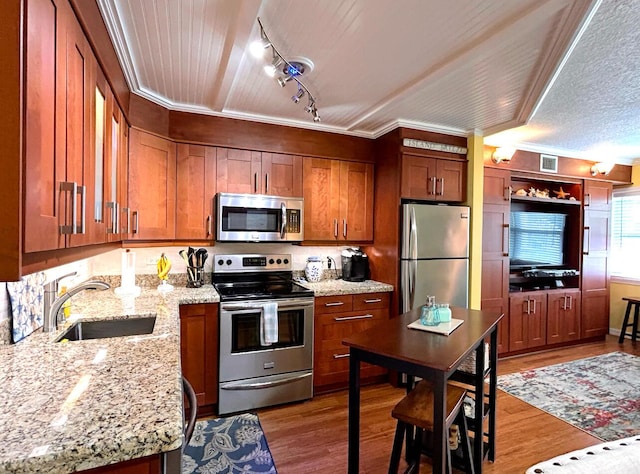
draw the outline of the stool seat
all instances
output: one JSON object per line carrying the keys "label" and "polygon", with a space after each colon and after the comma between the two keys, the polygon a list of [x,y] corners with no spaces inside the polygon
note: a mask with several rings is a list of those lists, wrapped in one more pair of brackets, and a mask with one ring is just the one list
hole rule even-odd
{"label": "stool seat", "polygon": [[[392,411],[392,417],[411,425],[419,427],[429,431],[433,431],[434,395],[433,384],[429,381],[425,380],[421,380],[410,393],[406,396],[396,405]],[[446,411],[447,413],[446,424],[447,428],[451,425],[456,414],[462,405],[466,394],[466,390],[456,385],[448,384],[447,389]]]}
{"label": "stool seat", "polygon": [[[435,397],[432,382],[422,379],[392,410],[392,416],[398,420],[389,467],[389,473],[397,473],[403,441],[406,432],[407,444],[406,457],[410,467],[404,472],[418,473],[422,448],[423,431],[433,432],[434,426],[433,418]],[[464,464],[466,473],[474,474],[474,467],[466,420],[464,413],[463,404],[467,391],[463,388],[447,383],[446,415],[445,424],[447,430],[452,427],[454,421],[458,426],[457,435],[461,445]],[[451,472],[451,453],[447,448],[447,460],[448,472]],[[416,430],[415,436],[413,432],[414,426]]]}
{"label": "stool seat", "polygon": [[[619,338],[619,343],[623,342],[626,335],[628,334],[627,327],[632,327],[632,330],[630,334],[633,342],[635,342],[639,333],[638,327],[640,318],[639,316],[640,310],[640,297],[623,297],[622,300],[627,301],[627,305]],[[629,323],[629,319],[632,307],[635,307],[634,312],[633,321]]]}

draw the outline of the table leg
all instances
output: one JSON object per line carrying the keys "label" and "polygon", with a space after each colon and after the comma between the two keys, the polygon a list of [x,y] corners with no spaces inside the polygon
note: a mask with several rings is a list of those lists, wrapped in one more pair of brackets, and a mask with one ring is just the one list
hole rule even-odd
{"label": "table leg", "polygon": [[497,387],[498,341],[498,325],[496,325],[490,336],[490,372],[489,391],[490,409],[489,413],[488,446],[488,460],[494,463],[496,455],[496,431]]}
{"label": "table leg", "polygon": [[475,381],[475,393],[474,432],[474,444],[473,449],[474,455],[473,459],[475,472],[479,474],[482,472],[482,467],[484,459],[484,448],[483,435],[484,427],[483,423],[484,407],[484,395],[485,391],[483,374],[485,370],[484,363],[485,345],[483,340],[474,351],[476,356]]}
{"label": "table leg", "polygon": [[446,450],[448,450],[448,435],[446,427],[446,390],[447,386],[446,379],[443,374],[437,374],[434,380],[434,390],[435,394],[434,405],[434,420],[433,433],[434,437],[433,444],[433,456],[432,460],[433,466],[432,472],[444,474],[446,471]]}
{"label": "table leg", "polygon": [[356,351],[350,349],[349,376],[349,396],[348,419],[348,474],[358,474],[359,470],[359,436],[360,406],[360,362]]}

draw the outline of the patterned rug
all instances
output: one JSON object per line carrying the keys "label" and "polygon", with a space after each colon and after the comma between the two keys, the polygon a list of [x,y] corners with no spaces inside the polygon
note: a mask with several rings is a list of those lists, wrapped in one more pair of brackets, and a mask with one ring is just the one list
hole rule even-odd
{"label": "patterned rug", "polygon": [[197,422],[190,442],[184,451],[182,458],[182,474],[194,473],[211,474],[216,473],[233,474],[237,473],[248,474],[266,473],[273,474],[277,473],[269,448],[258,418],[255,414],[248,413],[225,418],[206,420]]}
{"label": "patterned rug", "polygon": [[610,441],[640,434],[640,357],[620,352],[615,352],[607,354],[498,377],[498,388],[605,441]]}

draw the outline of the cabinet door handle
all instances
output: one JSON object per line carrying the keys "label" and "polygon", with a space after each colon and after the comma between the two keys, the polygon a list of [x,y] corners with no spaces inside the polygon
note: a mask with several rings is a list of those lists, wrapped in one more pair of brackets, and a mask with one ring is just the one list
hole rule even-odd
{"label": "cabinet door handle", "polygon": [[[571,310],[572,308],[572,297],[573,296],[569,295],[565,297],[568,299],[569,306],[568,304],[568,310]],[[565,309],[567,309],[566,307]]]}
{"label": "cabinet door handle", "polygon": [[344,302],[333,302],[329,303],[325,303],[325,307],[331,307],[344,305]]}
{"label": "cabinet door handle", "polygon": [[590,226],[585,226],[583,230],[584,230],[584,244],[583,254],[585,255],[589,255],[590,249]]}
{"label": "cabinet door handle", "polygon": [[[61,193],[64,193],[64,221],[59,227],[59,231],[61,235],[68,235],[74,233],[75,224],[76,218],[75,203],[77,188],[77,184],[74,182],[61,182],[59,189]],[[68,216],[70,207],[72,216],[70,225],[69,222]],[[71,201],[71,206],[69,206],[69,197]]]}
{"label": "cabinet door handle", "polygon": [[560,308],[561,310],[565,310],[567,309],[566,306],[566,297],[567,299],[566,295],[564,296],[562,296],[562,301],[563,301],[561,306]]}
{"label": "cabinet door handle", "polygon": [[509,233],[510,225],[508,224],[503,224],[503,236],[502,255],[505,257],[509,257],[510,237],[510,231]]}
{"label": "cabinet door handle", "polygon": [[337,238],[338,236],[338,219],[334,219],[334,237]]}
{"label": "cabinet door handle", "polygon": [[134,222],[132,234],[138,234],[139,228],[139,211],[135,210],[137,211],[133,211],[133,220]]}
{"label": "cabinet door handle", "polygon": [[126,207],[125,207],[121,209],[126,215],[126,226],[124,232],[124,233],[129,234],[131,230],[130,225],[130,217],[131,211],[130,213],[130,208]]}
{"label": "cabinet door handle", "polygon": [[439,178],[440,182],[440,191],[439,195],[442,196],[444,196],[444,186],[445,184],[443,176],[442,178]]}
{"label": "cabinet door handle", "polygon": [[536,312],[536,300],[534,299],[530,301],[534,302],[533,303],[533,308],[532,312],[535,316]]}
{"label": "cabinet door handle", "polygon": [[436,195],[437,193],[437,179],[435,176],[430,178],[431,184],[431,193],[429,194]]}
{"label": "cabinet door handle", "polygon": [[366,314],[364,315],[355,316],[343,317],[335,317],[334,320],[337,321],[348,321],[355,320],[370,319],[374,318],[372,314]]}
{"label": "cabinet door handle", "polygon": [[265,175],[265,189],[264,194],[268,194],[269,182],[269,176],[267,172]]}
{"label": "cabinet door handle", "polygon": [[529,315],[531,311],[531,300],[527,299],[526,301],[527,303],[527,307],[526,314]]}
{"label": "cabinet door handle", "polygon": [[379,298],[374,298],[376,299],[368,299],[364,300],[364,304],[365,303],[369,304],[376,303],[383,301]]}
{"label": "cabinet door handle", "polygon": [[206,230],[207,236],[211,236],[212,234],[212,219],[211,215],[208,215],[206,221]]}
{"label": "cabinet door handle", "polygon": [[584,196],[584,205],[585,207],[589,207],[591,204],[591,194],[589,193],[585,193]]}
{"label": "cabinet door handle", "polygon": [[80,201],[81,206],[80,213],[80,219],[79,223],[75,222],[75,217],[76,213],[75,208],[75,201],[74,204],[74,234],[84,234],[86,226],[86,186],[77,186],[76,188],[77,192],[80,196],[81,202]]}
{"label": "cabinet door handle", "polygon": [[347,353],[343,354],[333,354],[333,358],[335,359],[339,359],[346,358],[350,357],[350,353]]}
{"label": "cabinet door handle", "polygon": [[118,202],[116,201],[116,205],[115,222],[116,220],[115,227],[115,233],[118,234],[120,233],[120,206]]}
{"label": "cabinet door handle", "polygon": [[257,189],[258,183],[258,177],[257,173],[254,173],[254,193],[257,193],[258,191],[258,187]]}
{"label": "cabinet door handle", "polygon": [[106,228],[106,233],[108,234],[112,234],[116,233],[115,226],[115,222],[116,220],[114,215],[115,213],[115,202],[111,201],[105,203],[105,207],[110,210],[110,226]]}
{"label": "cabinet door handle", "polygon": [[347,220],[345,219],[343,219],[343,237],[346,238],[347,236]]}
{"label": "cabinet door handle", "polygon": [[504,201],[510,201],[511,195],[511,186],[505,186],[503,190],[503,195]]}

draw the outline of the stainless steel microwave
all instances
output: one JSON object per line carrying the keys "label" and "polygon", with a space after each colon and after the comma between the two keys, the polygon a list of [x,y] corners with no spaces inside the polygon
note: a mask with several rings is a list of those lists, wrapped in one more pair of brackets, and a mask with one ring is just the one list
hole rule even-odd
{"label": "stainless steel microwave", "polygon": [[270,195],[246,194],[218,193],[216,197],[216,241],[288,242],[302,241],[304,225],[303,221],[304,211],[304,202],[302,198],[269,196]]}

